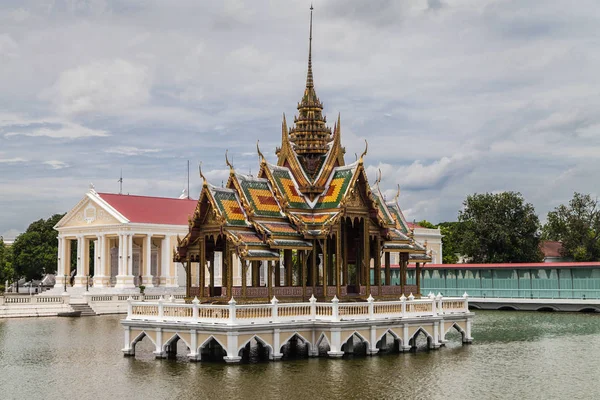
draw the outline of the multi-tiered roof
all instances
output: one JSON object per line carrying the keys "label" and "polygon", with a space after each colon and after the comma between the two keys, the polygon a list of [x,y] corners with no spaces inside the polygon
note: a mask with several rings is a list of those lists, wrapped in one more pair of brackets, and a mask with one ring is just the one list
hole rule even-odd
{"label": "multi-tiered roof", "polygon": [[415,259],[426,261],[425,248],[414,241],[397,200],[387,204],[379,188],[380,176],[373,187],[369,185],[364,166],[368,146],[356,162],[346,165],[344,158],[345,151],[341,143],[341,126],[339,114],[333,130],[327,126],[322,103],[316,94],[312,68],[312,7],[311,10],[308,68],[305,91],[298,105],[298,114],[294,119],[294,126],[288,128],[284,114],[282,126],[281,146],[276,149],[277,165],[270,164],[256,145],[260,160],[260,168],[256,177],[239,173],[229,161],[230,175],[225,187],[217,187],[210,184],[201,173],[204,182],[198,205],[190,222],[190,232],[179,244],[179,257],[184,257],[188,246],[196,240],[199,231],[209,226],[218,227],[236,247],[236,251],[240,258],[248,260],[279,260],[281,249],[310,250],[315,246],[316,240],[326,238],[345,216],[352,218],[352,210],[368,216],[370,229],[376,229],[383,250],[419,254]]}

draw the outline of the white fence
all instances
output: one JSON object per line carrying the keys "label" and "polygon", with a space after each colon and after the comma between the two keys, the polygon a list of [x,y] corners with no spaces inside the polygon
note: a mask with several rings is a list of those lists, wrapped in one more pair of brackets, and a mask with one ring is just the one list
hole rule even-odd
{"label": "white fence", "polygon": [[138,320],[160,322],[203,323],[233,325],[240,325],[257,323],[315,321],[326,321],[330,322],[409,318],[468,313],[468,297],[465,293],[464,297],[454,298],[444,298],[440,295],[418,299],[414,299],[412,295],[407,298],[402,296],[399,301],[376,301],[371,297],[365,303],[340,303],[336,297],[330,302],[317,302],[313,296],[308,303],[284,303],[280,304],[275,297],[269,304],[257,304],[239,305],[232,299],[228,305],[203,305],[196,299],[190,304],[184,304],[168,302],[161,298],[156,302],[140,302],[130,299],[128,305],[127,320]]}
{"label": "white fence", "polygon": [[69,297],[60,295],[56,296],[47,296],[37,295],[33,296],[23,295],[7,295],[3,296],[0,296],[0,305],[21,304],[69,304]]}

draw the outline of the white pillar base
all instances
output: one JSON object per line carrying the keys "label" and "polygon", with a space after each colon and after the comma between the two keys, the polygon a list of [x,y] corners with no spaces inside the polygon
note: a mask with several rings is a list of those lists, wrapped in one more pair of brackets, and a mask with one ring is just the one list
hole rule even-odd
{"label": "white pillar base", "polygon": [[121,288],[119,289],[128,288],[135,288],[134,280],[134,276],[132,275],[117,275],[116,277],[116,281],[115,288]]}
{"label": "white pillar base", "polygon": [[147,288],[154,287],[153,280],[153,276],[149,275],[150,276],[143,276],[142,279],[142,284]]}
{"label": "white pillar base", "polygon": [[75,276],[74,281],[73,287],[86,287],[86,285],[87,277],[83,276]]}
{"label": "white pillar base", "polygon": [[228,357],[230,356],[224,356],[223,358],[226,363],[238,363],[240,362],[242,358],[238,356]]}
{"label": "white pillar base", "polygon": [[[54,288],[60,289],[64,289],[65,279],[65,277],[63,276],[56,276],[55,279],[55,283]],[[67,285],[68,283],[68,277],[67,279]]]}
{"label": "white pillar base", "polygon": [[104,276],[94,276],[93,279],[93,283],[94,287],[99,288],[111,287],[110,286],[110,277]]}
{"label": "white pillar base", "polygon": [[330,358],[339,358],[343,357],[344,353],[345,352],[339,351],[328,351],[327,354]]}

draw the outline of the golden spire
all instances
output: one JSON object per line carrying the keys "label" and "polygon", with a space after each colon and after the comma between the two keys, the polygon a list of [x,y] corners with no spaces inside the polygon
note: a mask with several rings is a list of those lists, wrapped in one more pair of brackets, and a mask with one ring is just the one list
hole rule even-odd
{"label": "golden spire", "polygon": [[225,154],[226,164],[230,169],[230,174],[234,174],[235,173],[233,165],[232,165],[228,159],[228,149],[227,149]]}
{"label": "golden spire", "polygon": [[310,12],[310,21],[309,40],[309,44],[308,65],[307,77],[306,86],[307,88],[312,87],[314,87],[312,68],[312,62],[311,58],[312,48],[312,23],[313,7],[311,3]]}

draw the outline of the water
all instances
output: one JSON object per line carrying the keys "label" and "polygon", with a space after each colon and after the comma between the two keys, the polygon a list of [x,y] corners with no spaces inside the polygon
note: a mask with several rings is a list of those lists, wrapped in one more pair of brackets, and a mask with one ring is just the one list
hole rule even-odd
{"label": "water", "polygon": [[588,314],[477,311],[473,329],[474,345],[462,346],[458,335],[452,335],[447,346],[437,351],[387,355],[339,360],[312,359],[239,365],[228,365],[216,363],[189,363],[183,358],[175,360],[153,360],[151,353],[152,347],[146,339],[138,345],[136,358],[124,358],[120,351],[123,345],[123,332],[119,323],[120,315],[85,318],[37,318],[0,320],[0,399],[34,398],[53,399],[207,399],[211,398],[244,399],[317,399],[324,398],[367,399],[600,399],[600,315]]}

